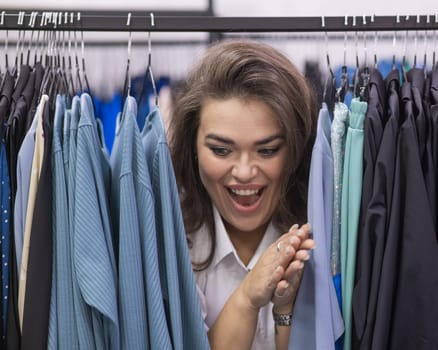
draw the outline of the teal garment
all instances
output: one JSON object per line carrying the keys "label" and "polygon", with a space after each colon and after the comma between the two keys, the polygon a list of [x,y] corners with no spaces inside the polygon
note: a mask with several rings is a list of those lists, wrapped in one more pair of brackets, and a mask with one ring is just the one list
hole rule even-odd
{"label": "teal garment", "polygon": [[352,322],[352,292],[353,294],[357,242],[359,226],[363,173],[364,120],[367,109],[367,103],[359,101],[359,98],[354,98],[350,105],[350,120],[346,138],[344,160],[341,205],[341,233],[340,237],[341,241],[341,280],[342,308],[345,328],[344,339],[344,350],[351,350]]}
{"label": "teal garment", "polygon": [[339,304],[341,307],[341,290],[337,287],[340,285],[339,281],[341,278],[340,251],[340,236],[341,214],[341,209],[343,166],[346,134],[348,126],[349,111],[347,105],[341,102],[337,102],[334,107],[333,118],[331,129],[331,146],[333,158],[333,181],[334,185],[333,198],[333,208],[332,231],[330,254],[330,260],[331,270]]}
{"label": "teal garment", "polygon": [[117,129],[110,159],[112,172],[111,183],[111,213],[115,238],[115,248],[118,255],[118,298],[120,325],[121,349],[128,349],[137,350],[149,349],[149,336],[146,303],[146,295],[142,257],[142,239],[140,233],[139,216],[144,208],[138,208],[136,197],[148,192],[148,188],[143,184],[142,175],[147,172],[144,159],[144,152],[138,127],[136,122],[137,110],[137,103],[133,97],[128,96],[125,102],[123,113],[119,115],[120,121]]}
{"label": "teal garment", "polygon": [[120,336],[117,297],[117,275],[110,220],[109,197],[109,183],[105,177],[109,172],[109,165],[100,145],[91,97],[84,92],[80,99],[80,115],[76,138],[77,138],[74,202],[73,260],[76,277],[80,291],[80,295],[85,303],[81,305],[81,317],[85,318],[88,326],[92,326],[90,335],[90,328],[83,329],[82,324],[78,318],[78,331],[80,342],[80,348],[93,349],[120,349]]}

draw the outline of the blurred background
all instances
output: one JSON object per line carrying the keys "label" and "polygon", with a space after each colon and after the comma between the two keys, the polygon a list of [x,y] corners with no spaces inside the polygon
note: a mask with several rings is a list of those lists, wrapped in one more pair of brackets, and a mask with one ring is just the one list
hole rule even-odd
{"label": "blurred background", "polygon": [[[368,64],[376,57],[383,73],[390,68],[394,57],[399,64],[404,56],[406,65],[416,61],[418,65],[424,63],[424,54],[430,59],[425,64],[431,64],[437,43],[435,31],[398,31],[377,32],[315,32],[311,33],[295,32],[219,33],[197,32],[154,32],[150,33],[151,55],[151,65],[157,88],[173,86],[184,79],[193,64],[211,42],[231,38],[247,38],[265,42],[281,50],[294,62],[296,66],[312,80],[319,94],[328,74],[327,53],[333,70],[337,74],[343,65],[353,68],[348,72],[353,74],[357,61],[362,65]],[[359,21],[364,16],[391,16],[414,17],[418,15],[430,15],[433,21],[438,11],[436,0],[402,1],[395,3],[378,0],[360,1],[337,0],[333,1],[313,1],[279,0],[268,1],[234,0],[96,0],[91,2],[87,0],[43,0],[36,2],[32,0],[0,0],[0,10],[6,13],[19,10],[34,11],[73,11],[77,12],[100,11],[104,17],[110,10],[126,14],[137,11],[147,14],[192,15],[227,17],[256,17],[263,21],[263,17],[297,17],[348,16],[350,22],[355,15]],[[144,78],[148,62],[148,32],[95,32],[83,31],[71,49],[74,53],[83,55],[87,68],[86,72],[93,97],[105,106],[109,104],[119,105],[124,84],[128,55],[128,41],[131,36],[130,69],[134,93],[147,93],[141,98],[150,106],[153,102],[150,84]],[[29,43],[30,31],[26,31],[23,38],[18,31],[2,30],[0,34],[0,43],[8,43],[4,50],[13,59],[18,51],[18,42]],[[171,89],[162,89],[160,96],[163,115],[167,114]],[[114,120],[113,112],[100,111],[102,119]],[[112,144],[112,123],[106,122],[109,127],[108,146]],[[4,55],[0,55],[0,67],[4,67]],[[83,40],[84,49],[81,50],[79,39]],[[149,108],[146,104],[144,112]]]}

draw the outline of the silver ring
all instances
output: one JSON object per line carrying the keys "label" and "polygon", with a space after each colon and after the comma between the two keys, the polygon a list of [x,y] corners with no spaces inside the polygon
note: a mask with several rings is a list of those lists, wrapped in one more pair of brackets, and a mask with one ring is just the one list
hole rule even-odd
{"label": "silver ring", "polygon": [[276,250],[277,248],[277,252],[280,252],[282,241],[280,241],[277,243]]}

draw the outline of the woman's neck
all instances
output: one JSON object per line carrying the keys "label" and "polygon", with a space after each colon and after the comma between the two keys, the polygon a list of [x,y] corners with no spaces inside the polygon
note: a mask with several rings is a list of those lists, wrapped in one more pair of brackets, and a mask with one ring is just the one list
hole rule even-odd
{"label": "woman's neck", "polygon": [[224,225],[231,241],[239,257],[243,263],[247,266],[251,260],[264,236],[268,225],[268,223],[252,231],[241,231],[235,228],[236,227],[231,227],[228,223],[224,222]]}

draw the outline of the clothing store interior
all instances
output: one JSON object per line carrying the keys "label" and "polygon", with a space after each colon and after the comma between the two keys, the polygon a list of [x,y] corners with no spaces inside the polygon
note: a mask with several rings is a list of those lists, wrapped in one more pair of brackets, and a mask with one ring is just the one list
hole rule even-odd
{"label": "clothing store interior", "polygon": [[[292,309],[287,315],[277,315],[271,298],[266,346],[263,339],[263,316],[259,316],[251,349],[335,350],[438,349],[438,232],[438,48],[438,8],[435,0],[396,3],[374,0],[363,3],[342,0],[324,1],[277,0],[269,3],[247,0],[108,0],[104,1],[4,0],[0,5],[0,110],[1,298],[0,349],[221,349],[215,339],[221,330],[208,314],[215,298],[208,294],[208,276],[201,284],[199,276],[214,274],[211,265],[200,274],[193,266],[191,247],[183,221],[187,220],[179,201],[179,177],[173,172],[171,134],[176,101],[195,65],[212,45],[229,41],[262,43],[281,53],[292,62],[314,92],[315,124],[307,187],[307,221],[311,228],[312,251],[306,257]],[[214,136],[218,149],[237,148],[239,143],[220,141]],[[278,340],[287,325],[290,330],[285,348]],[[269,244],[280,253],[279,233]],[[244,277],[257,270],[249,265],[244,268]]]}

